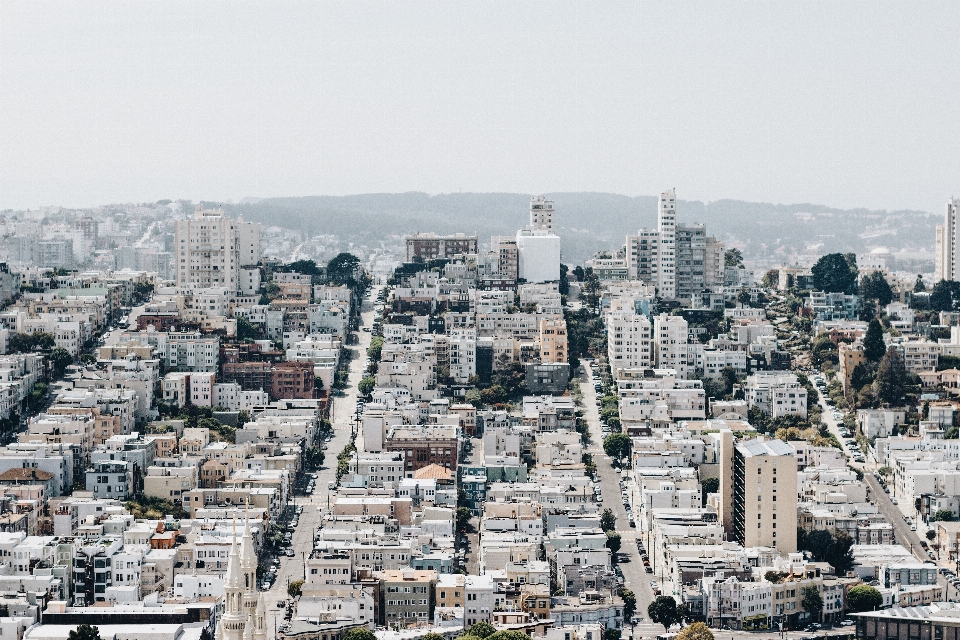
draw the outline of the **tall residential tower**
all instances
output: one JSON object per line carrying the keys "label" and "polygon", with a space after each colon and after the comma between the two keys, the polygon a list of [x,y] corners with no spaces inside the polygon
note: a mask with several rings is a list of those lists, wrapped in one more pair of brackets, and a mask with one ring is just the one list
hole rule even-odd
{"label": "tall residential tower", "polygon": [[944,223],[936,226],[935,278],[936,283],[942,280],[957,280],[960,276],[958,272],[957,248],[958,244],[957,233],[957,216],[960,205],[960,198],[951,198],[946,205]]}

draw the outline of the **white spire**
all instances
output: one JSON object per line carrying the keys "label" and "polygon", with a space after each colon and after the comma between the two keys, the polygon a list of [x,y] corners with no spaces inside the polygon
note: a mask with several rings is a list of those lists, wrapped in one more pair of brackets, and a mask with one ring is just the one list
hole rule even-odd
{"label": "white spire", "polygon": [[241,565],[245,570],[256,569],[258,563],[254,547],[252,535],[249,522],[250,518],[249,511],[249,499],[246,504],[245,521],[240,551],[240,555]]}
{"label": "white spire", "polygon": [[236,516],[234,513],[233,524],[233,532],[231,546],[225,580],[225,588],[229,589],[233,588],[238,589],[242,589],[241,569],[237,543],[236,528]]}
{"label": "white spire", "polygon": [[254,620],[253,615],[249,616],[243,632],[243,640],[253,640]]}

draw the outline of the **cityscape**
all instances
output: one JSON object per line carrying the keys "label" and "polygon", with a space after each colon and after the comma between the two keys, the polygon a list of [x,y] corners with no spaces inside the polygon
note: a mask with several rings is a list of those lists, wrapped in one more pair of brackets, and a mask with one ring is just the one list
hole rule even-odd
{"label": "cityscape", "polygon": [[907,7],[881,3],[449,3],[130,3],[47,6],[0,0],[0,477],[0,639],[29,640],[960,640],[960,199],[954,191],[960,163],[955,96],[960,92],[960,52],[929,36],[928,25],[960,25],[960,8],[932,0]]}

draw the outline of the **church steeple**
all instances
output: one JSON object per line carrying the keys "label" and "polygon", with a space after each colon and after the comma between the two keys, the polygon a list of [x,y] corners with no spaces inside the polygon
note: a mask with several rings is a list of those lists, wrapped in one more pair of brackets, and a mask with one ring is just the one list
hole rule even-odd
{"label": "church steeple", "polygon": [[231,548],[225,578],[225,610],[221,620],[222,636],[217,640],[243,640],[243,634],[249,615],[244,609],[244,591],[240,555],[237,543],[236,517],[234,515]]}

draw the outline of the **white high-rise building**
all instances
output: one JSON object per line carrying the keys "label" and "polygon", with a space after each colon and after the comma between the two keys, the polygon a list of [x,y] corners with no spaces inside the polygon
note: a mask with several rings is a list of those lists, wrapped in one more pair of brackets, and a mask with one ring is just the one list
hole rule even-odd
{"label": "white high-rise building", "polygon": [[666,299],[676,299],[676,201],[675,188],[661,193],[658,203],[658,227],[660,243],[659,260],[659,295]]}
{"label": "white high-rise building", "polygon": [[554,230],[554,202],[551,200],[546,200],[543,195],[531,197],[530,206],[530,228],[547,230],[553,232]]}
{"label": "white high-rise building", "polygon": [[951,198],[946,205],[944,223],[936,226],[935,280],[957,280],[960,276],[958,272],[957,248],[958,244],[957,231],[957,216],[960,205],[960,198]]}
{"label": "white high-rise building", "polygon": [[516,239],[518,278],[532,284],[538,283],[558,281],[560,277],[561,239],[554,233],[554,202],[535,195],[531,200],[530,211],[530,224],[517,232]]}
{"label": "white high-rise building", "polygon": [[222,209],[206,210],[197,205],[193,219],[177,220],[175,234],[176,254],[176,286],[199,288],[222,287],[232,292],[239,291],[241,284],[239,275],[240,267],[257,264],[261,259],[260,239],[261,235],[261,225],[228,218]]}
{"label": "white high-rise building", "polygon": [[639,369],[654,368],[655,359],[652,335],[653,331],[652,324],[645,315],[637,313],[631,309],[611,311],[607,317],[608,351],[608,360],[613,376],[617,377],[619,372],[626,369]]}
{"label": "white high-rise building", "polygon": [[686,379],[688,371],[688,322],[681,316],[676,316],[665,314],[661,314],[654,317],[654,335],[653,339],[657,368],[666,369],[674,369],[679,379]]}

